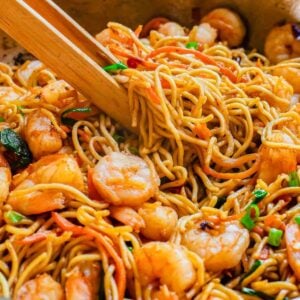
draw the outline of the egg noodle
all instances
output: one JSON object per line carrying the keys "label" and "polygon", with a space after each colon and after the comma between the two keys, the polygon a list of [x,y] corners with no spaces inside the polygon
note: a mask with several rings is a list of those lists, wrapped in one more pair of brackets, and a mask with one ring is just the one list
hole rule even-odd
{"label": "egg noodle", "polygon": [[[29,144],[29,148],[39,147],[38,141],[27,142],[28,116],[38,110],[51,124],[52,129],[64,140],[58,152],[75,157],[84,178],[84,189],[61,182],[41,181],[23,188],[19,187],[34,167],[14,172],[9,194],[2,200],[0,236],[0,294],[6,298],[21,299],[20,292],[32,291],[27,283],[43,274],[49,274],[56,283],[68,290],[68,281],[77,267],[94,269],[84,273],[91,286],[92,299],[211,299],[258,299],[248,293],[250,289],[263,299],[264,295],[276,300],[300,298],[299,242],[300,228],[293,219],[300,214],[299,198],[300,186],[290,184],[290,173],[300,176],[296,168],[300,144],[299,133],[300,117],[292,86],[282,77],[272,75],[276,68],[300,68],[300,57],[271,66],[267,58],[253,51],[248,52],[241,48],[231,49],[224,43],[202,46],[198,49],[186,48],[189,36],[164,36],[154,29],[147,38],[139,38],[140,27],[134,31],[120,24],[110,22],[108,27],[114,35],[105,46],[128,68],[111,73],[115,80],[127,89],[133,126],[138,128],[139,136],[134,135],[102,113],[39,61],[28,61],[19,67],[0,64],[0,131],[10,127]],[[160,257],[153,270],[161,263],[161,268],[151,281],[143,279],[143,271],[136,253],[150,241],[129,224],[123,224],[111,217],[111,206],[103,197],[96,199],[91,193],[89,173],[103,157],[114,152],[130,153],[141,156],[160,179],[159,189],[149,201],[175,210],[179,218],[170,239],[160,242],[161,247],[177,247],[194,271],[190,284],[179,290],[188,273],[182,263],[174,258],[175,268]],[[46,194],[54,192],[67,198],[60,210],[49,209],[42,213],[26,213],[27,208],[18,209],[31,194],[39,193],[47,206]],[[64,111],[79,107],[92,108],[76,116],[74,124],[63,124]],[[284,234],[276,247],[270,241],[270,232],[274,229]],[[230,252],[233,260],[240,255],[236,265],[222,269],[222,264],[231,259]],[[242,225],[246,214],[255,225],[250,229]],[[291,227],[295,231],[296,241],[288,236]],[[143,268],[151,267],[151,257],[145,260]],[[5,156],[7,149],[4,144],[0,150]],[[225,232],[229,228],[236,228],[231,235]],[[256,191],[264,191],[264,197],[257,196]],[[212,251],[210,258],[201,251]],[[0,177],[5,166],[0,162]],[[8,199],[17,199],[19,207]],[[11,217],[12,213],[20,217],[16,220]],[[197,232],[202,230],[201,236],[197,238]]]}

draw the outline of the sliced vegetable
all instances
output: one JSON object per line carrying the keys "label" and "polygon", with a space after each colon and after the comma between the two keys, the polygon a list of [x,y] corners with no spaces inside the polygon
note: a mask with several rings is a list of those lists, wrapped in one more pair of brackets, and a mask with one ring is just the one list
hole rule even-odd
{"label": "sliced vegetable", "polygon": [[130,147],[128,148],[131,153],[135,155],[138,155],[139,153],[138,149],[135,147]]}
{"label": "sliced vegetable", "polygon": [[294,219],[297,224],[300,225],[300,215],[299,215],[294,218]]}
{"label": "sliced vegetable", "polygon": [[[252,204],[247,208],[246,213],[241,219],[240,221],[243,226],[249,230],[252,230],[255,226],[255,222],[258,218],[260,216],[260,212],[258,207],[256,204]],[[254,216],[252,215],[253,213],[254,211]]]}
{"label": "sliced vegetable", "polygon": [[283,222],[278,214],[274,214],[276,215],[269,215],[265,218],[264,222],[267,227],[281,229],[281,230],[285,230],[285,223]]}
{"label": "sliced vegetable", "polygon": [[289,173],[289,177],[288,186],[291,187],[296,187],[300,186],[300,181],[297,171],[292,171],[294,172]]}
{"label": "sliced vegetable", "polygon": [[186,48],[189,49],[193,49],[197,50],[199,46],[198,42],[189,42],[186,44]]}
{"label": "sliced vegetable", "polygon": [[275,228],[271,228],[269,232],[268,239],[268,244],[269,244],[276,247],[280,246],[281,240],[283,233],[283,231]]}
{"label": "sliced vegetable", "polygon": [[133,247],[131,246],[127,246],[128,249],[131,253],[133,251]]}
{"label": "sliced vegetable", "polygon": [[8,151],[8,153],[5,153],[6,158],[8,161],[13,172],[17,171],[18,169],[23,168],[30,164],[32,161],[32,155],[27,145],[23,139],[15,132],[11,129],[10,128],[6,128],[1,131],[0,132],[0,142]]}
{"label": "sliced vegetable", "polygon": [[88,113],[92,111],[90,107],[81,107],[77,108],[72,108],[67,110],[62,113],[61,118],[62,123],[66,125],[70,125],[71,126],[75,124],[77,120],[67,117],[65,117],[69,114],[74,113]]}
{"label": "sliced vegetable", "polygon": [[127,69],[128,67],[124,64],[121,62],[117,62],[119,63],[112,64],[105,67],[103,67],[103,71],[104,70],[108,72],[116,71],[121,70]]}
{"label": "sliced vegetable", "polygon": [[254,272],[255,272],[258,267],[262,265],[262,261],[258,260],[256,260],[252,265],[248,272],[244,274],[243,275],[240,280],[240,282],[244,280],[245,278],[249,276]]}
{"label": "sliced vegetable", "polygon": [[[265,300],[275,300],[276,298],[276,297],[269,295],[263,292],[254,290],[250,288],[244,287],[243,286],[242,291],[241,289],[242,293],[252,296],[255,296]],[[283,300],[289,300],[289,298],[288,297],[284,297]]]}
{"label": "sliced vegetable", "polygon": [[24,116],[23,109],[25,108],[22,106],[17,106],[17,109],[19,113],[23,116]]}
{"label": "sliced vegetable", "polygon": [[0,122],[4,122],[6,120],[2,117],[0,117]]}
{"label": "sliced vegetable", "polygon": [[222,205],[224,205],[227,199],[227,197],[225,196],[221,196],[223,197],[218,197],[218,199],[214,207],[219,209],[219,207],[220,209]]}
{"label": "sliced vegetable", "polygon": [[6,217],[13,223],[17,223],[21,221],[26,217],[21,214],[15,211],[12,210],[6,213]]}
{"label": "sliced vegetable", "polygon": [[122,135],[116,132],[116,133],[113,134],[113,137],[114,139],[118,144],[124,142],[125,141],[125,137]]}
{"label": "sliced vegetable", "polygon": [[255,198],[252,203],[252,204],[256,204],[260,202],[268,193],[268,192],[262,189],[256,189],[258,190],[254,190],[252,193],[255,197]]}

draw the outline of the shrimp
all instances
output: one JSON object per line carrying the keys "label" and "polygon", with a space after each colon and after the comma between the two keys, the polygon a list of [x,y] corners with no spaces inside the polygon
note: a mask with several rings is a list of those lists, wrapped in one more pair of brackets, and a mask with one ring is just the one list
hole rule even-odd
{"label": "shrimp", "polygon": [[167,241],[175,230],[178,219],[177,213],[173,208],[165,206],[160,206],[162,205],[158,202],[154,203],[145,203],[138,211],[139,215],[144,219],[145,224],[144,228],[141,229],[141,233],[148,239],[158,241]]}
{"label": "shrimp", "polygon": [[166,36],[186,36],[185,32],[182,26],[175,22],[167,22],[159,26],[158,31],[160,33]]}
{"label": "shrimp", "polygon": [[58,152],[62,147],[62,138],[61,136],[54,127],[50,119],[45,115],[41,109],[39,109],[29,114],[26,121],[26,126],[24,132],[25,138],[32,153],[35,159],[39,159],[40,157]]}
{"label": "shrimp", "polygon": [[39,61],[38,60],[34,60],[32,61],[28,61],[21,66],[16,72],[15,76],[16,78],[22,86],[29,88],[29,87],[33,86],[32,81],[33,76],[36,72],[40,71],[44,68],[45,68],[43,64]]}
{"label": "shrimp", "polygon": [[50,275],[46,274],[42,274],[33,279],[28,281],[24,284],[21,287],[17,292],[16,297],[15,295],[14,300],[38,300],[42,299],[53,300],[64,300],[64,295],[63,290],[60,284],[53,279]]}
{"label": "shrimp", "polygon": [[121,206],[139,206],[154,196],[158,189],[159,181],[158,177],[154,170],[150,168],[148,164],[140,157],[124,153],[114,152],[101,158],[95,167],[92,171],[92,181],[97,191],[104,200],[114,205]]}
{"label": "shrimp", "polygon": [[161,17],[157,17],[152,19],[144,25],[140,34],[140,37],[143,38],[148,36],[151,30],[158,30],[160,26],[170,21],[169,20],[169,19]]}
{"label": "shrimp", "polygon": [[9,189],[11,182],[12,177],[10,168],[8,163],[2,154],[0,154],[0,205],[2,205],[7,198],[9,193]]}
{"label": "shrimp", "polygon": [[300,280],[300,226],[293,220],[291,220],[287,225],[285,231],[285,239],[287,251],[288,262],[290,266],[294,272],[297,279]]}
{"label": "shrimp", "polygon": [[145,223],[143,219],[133,208],[127,207],[111,207],[110,209],[111,215],[112,217],[120,222],[129,226],[136,232],[140,232],[141,228],[145,228]]}
{"label": "shrimp", "polygon": [[45,86],[42,88],[41,95],[41,101],[45,102],[45,103],[53,105],[59,108],[62,108],[68,105],[72,105],[74,106],[77,104],[78,100],[78,96],[77,91],[64,81],[62,80],[57,80],[59,81],[50,82]]}
{"label": "shrimp", "polygon": [[271,30],[268,35],[265,42],[264,50],[267,57],[271,62],[275,64],[284,60],[292,58],[299,57],[300,55],[300,41],[294,33],[293,27],[298,25],[292,24],[284,24],[286,25],[276,27]]}
{"label": "shrimp", "polygon": [[63,208],[66,200],[66,195],[62,192],[54,190],[36,191],[24,194],[15,194],[14,191],[20,191],[20,190],[32,187],[37,184],[61,183],[72,186],[81,191],[84,190],[83,176],[77,162],[73,156],[65,154],[56,154],[52,155],[46,156],[30,166],[20,174],[16,175],[13,180],[14,186],[16,186],[15,190],[11,192],[8,198],[7,203],[11,205],[13,209],[25,215],[36,214]]}
{"label": "shrimp", "polygon": [[228,9],[224,8],[217,8],[212,11],[205,16],[201,19],[201,23],[207,23],[217,30],[218,34],[218,38],[223,42],[227,42],[229,47],[234,47],[238,46],[242,43],[246,33],[246,29],[244,24],[242,20],[239,15]]}
{"label": "shrimp", "polygon": [[189,34],[189,37],[190,41],[194,41],[204,45],[206,45],[210,46],[214,44],[217,38],[217,30],[214,28],[208,23],[203,23],[201,24],[193,27]]}
{"label": "shrimp", "polygon": [[86,261],[81,264],[73,269],[65,284],[66,300],[89,300],[96,299],[98,294],[99,286],[100,267],[98,263],[89,261]]}
{"label": "shrimp", "polygon": [[157,282],[161,285],[165,285],[173,292],[180,294],[191,288],[196,279],[196,272],[192,263],[189,259],[187,252],[182,246],[163,242],[149,242],[133,252],[140,278],[141,285],[144,287]]}
{"label": "shrimp", "polygon": [[249,233],[247,229],[243,228],[238,220],[231,220],[221,219],[218,215],[217,209],[216,212],[211,215],[202,214],[202,212],[198,214],[199,218],[193,219],[193,223],[186,225],[188,226],[182,235],[181,244],[185,246],[188,249],[196,253],[203,259],[205,267],[209,271],[217,272],[234,267],[241,261],[242,256],[248,247],[250,241],[249,237]]}
{"label": "shrimp", "polygon": [[115,31],[114,30],[110,28],[107,28],[105,29],[96,35],[96,39],[100,42],[105,46],[108,46],[112,44],[117,44],[121,43],[125,45],[131,45],[132,43],[132,39],[128,36],[119,32]]}
{"label": "shrimp", "polygon": [[272,72],[273,75],[282,77],[293,87],[293,91],[296,93],[300,93],[300,70],[296,68],[290,67],[276,67]]}
{"label": "shrimp", "polygon": [[[273,148],[264,144],[260,147],[259,152],[261,161],[260,166],[258,173],[258,177],[263,180],[268,184],[274,181],[277,177],[279,175],[283,173],[289,173],[296,170],[297,162],[297,156],[299,155],[299,151],[283,147]],[[269,141],[273,142],[291,144],[293,144],[293,140],[286,134],[282,132],[274,132],[271,137]]]}

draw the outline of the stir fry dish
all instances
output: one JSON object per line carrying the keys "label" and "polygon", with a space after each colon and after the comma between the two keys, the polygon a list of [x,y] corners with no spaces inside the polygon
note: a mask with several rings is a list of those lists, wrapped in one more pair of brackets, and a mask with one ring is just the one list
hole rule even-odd
{"label": "stir fry dish", "polygon": [[300,103],[300,26],[290,23],[274,27],[266,38],[264,55],[242,47],[247,28],[238,14],[225,8],[217,8],[206,15],[192,28],[186,28],[166,18],[156,18],[134,30],[113,21],[96,37],[120,62],[103,68],[128,91],[132,123],[139,135],[130,132],[101,112],[88,100],[39,61],[34,59],[17,65],[0,64],[0,296],[15,300],[51,300],[138,299],[175,300],[184,299],[207,300],[258,299],[277,300],[300,299]]}

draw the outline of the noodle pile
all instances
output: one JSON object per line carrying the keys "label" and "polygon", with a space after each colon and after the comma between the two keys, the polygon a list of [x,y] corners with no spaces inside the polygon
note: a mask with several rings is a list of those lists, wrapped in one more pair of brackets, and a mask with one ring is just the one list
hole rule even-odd
{"label": "noodle pile", "polygon": [[[63,140],[63,147],[58,151],[75,156],[84,176],[85,187],[83,191],[62,183],[38,184],[23,190],[14,190],[15,182],[22,181],[22,175],[15,175],[10,193],[22,197],[31,192],[53,190],[67,194],[70,199],[62,210],[26,216],[15,222],[8,217],[13,208],[4,201],[2,205],[2,218],[0,230],[0,295],[14,298],[23,284],[41,274],[47,273],[64,287],[67,280],[82,262],[95,268],[96,278],[88,277],[94,286],[93,293],[100,299],[155,299],[154,294],[158,290],[169,299],[176,299],[167,284],[157,282],[144,286],[135,259],[135,252],[148,241],[130,226],[116,222],[110,215],[111,208],[105,199],[95,200],[90,194],[88,173],[102,157],[113,152],[125,152],[140,156],[157,172],[161,183],[158,191],[150,202],[158,202],[175,210],[180,218],[169,242],[180,245],[185,231],[202,220],[204,215],[214,215],[221,223],[228,218],[240,220],[254,200],[253,191],[262,190],[267,194],[258,204],[259,212],[253,229],[249,231],[250,243],[238,264],[233,268],[219,272],[208,271],[203,260],[192,251],[188,251],[188,256],[196,271],[196,282],[178,299],[253,299],[241,291],[246,287],[264,293],[277,300],[300,298],[300,285],[288,261],[286,240],[282,239],[280,246],[274,248],[267,243],[270,227],[266,222],[273,214],[284,228],[300,211],[298,200],[300,186],[289,186],[289,175],[281,172],[269,183],[261,173],[262,166],[276,173],[277,163],[272,160],[272,151],[264,156],[263,147],[276,152],[280,163],[289,164],[288,150],[295,154],[300,150],[299,127],[300,123],[299,106],[293,103],[293,89],[283,77],[272,76],[272,72],[279,67],[300,68],[300,58],[294,59],[272,66],[265,57],[255,52],[246,53],[245,49],[231,49],[221,43],[202,47],[201,51],[185,48],[188,37],[166,37],[152,30],[148,39],[139,39],[137,34],[119,23],[109,23],[108,26],[116,36],[106,45],[112,53],[129,68],[113,73],[114,78],[128,90],[132,124],[140,129],[138,137],[122,128],[107,116],[99,111],[71,87],[61,90],[66,85],[39,61],[27,61],[24,65],[16,67],[0,64],[0,115],[3,119],[0,129],[10,128],[24,138],[28,115],[38,109],[42,110]],[[84,112],[73,125],[64,126],[61,122],[63,113],[75,107],[91,107],[91,112],[86,118]],[[273,135],[284,132],[285,139],[274,140]],[[260,265],[252,272],[248,272],[258,260]],[[180,281],[181,274],[170,274],[175,280]]]}

